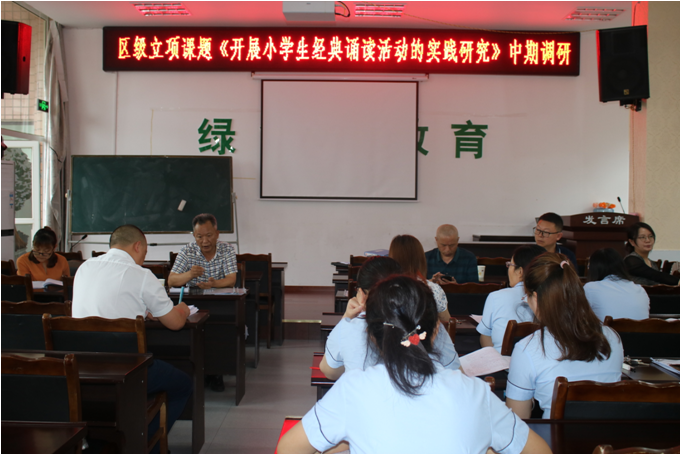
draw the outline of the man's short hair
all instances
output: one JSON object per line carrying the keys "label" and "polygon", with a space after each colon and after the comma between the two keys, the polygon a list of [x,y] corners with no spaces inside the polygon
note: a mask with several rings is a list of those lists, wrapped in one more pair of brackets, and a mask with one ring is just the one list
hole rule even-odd
{"label": "man's short hair", "polygon": [[449,224],[445,224],[438,227],[436,235],[438,237],[443,237],[447,238],[454,237],[458,237],[459,235],[457,228],[454,226]]}
{"label": "man's short hair", "polygon": [[119,246],[127,246],[135,243],[139,241],[145,242],[146,240],[145,236],[142,230],[136,226],[132,225],[123,225],[116,228],[111,235],[109,243],[110,247]]}
{"label": "man's short hair", "polygon": [[563,220],[561,216],[557,214],[552,212],[549,212],[544,214],[539,217],[539,221],[544,221],[549,222],[554,224],[558,232],[563,230]]}
{"label": "man's short hair", "polygon": [[210,222],[215,229],[217,229],[217,221],[214,215],[207,213],[203,213],[194,217],[193,221],[192,222],[192,228],[196,228],[196,225],[202,225],[208,222]]}

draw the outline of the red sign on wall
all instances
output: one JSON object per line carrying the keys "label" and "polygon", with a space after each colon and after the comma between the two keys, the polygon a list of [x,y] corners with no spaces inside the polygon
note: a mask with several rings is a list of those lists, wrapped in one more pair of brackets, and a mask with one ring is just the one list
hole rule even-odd
{"label": "red sign on wall", "polygon": [[180,28],[168,27],[104,27],[104,71],[265,71],[288,72],[353,72],[547,75],[575,76],[579,75],[580,34],[557,32],[494,32],[451,30],[395,29],[280,28],[236,28],[214,27]]}

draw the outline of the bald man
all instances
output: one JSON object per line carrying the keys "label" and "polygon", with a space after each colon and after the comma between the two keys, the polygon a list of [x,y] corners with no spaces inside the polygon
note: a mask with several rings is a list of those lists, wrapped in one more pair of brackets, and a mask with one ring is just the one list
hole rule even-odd
{"label": "bald man", "polygon": [[[147,251],[147,243],[144,233],[134,225],[125,225],[117,228],[112,234],[110,240],[110,250],[104,255],[89,259],[80,266],[74,280],[72,311],[73,317],[80,318],[95,316],[111,319],[125,318],[134,320],[138,315],[146,316],[147,310],[165,326],[173,330],[178,330],[183,327],[190,311],[184,301],[175,306],[158,280],[149,269],[142,268]],[[168,431],[182,412],[193,388],[192,380],[188,375],[169,364],[158,359],[154,359],[147,372],[147,393],[153,394],[163,391],[167,393],[168,406],[167,413]],[[149,426],[148,434],[153,435],[158,427],[157,417]]]}
{"label": "bald man", "polygon": [[435,240],[438,247],[430,251],[426,252],[427,266],[427,278],[440,285],[452,283],[457,283],[478,282],[477,258],[473,253],[458,246],[459,240],[458,229],[454,226],[449,224],[445,224],[438,227]]}

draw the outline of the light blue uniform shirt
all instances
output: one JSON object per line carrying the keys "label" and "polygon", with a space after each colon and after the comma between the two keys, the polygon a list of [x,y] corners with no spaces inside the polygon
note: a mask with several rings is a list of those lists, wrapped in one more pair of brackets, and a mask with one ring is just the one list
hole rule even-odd
{"label": "light blue uniform shirt", "polygon": [[420,388],[420,396],[408,397],[392,384],[385,366],[381,364],[363,371],[357,370],[346,372],[322,399],[302,418],[302,424],[311,445],[322,452],[345,440],[349,443],[351,453],[485,453],[489,447],[500,453],[520,453],[526,444],[528,437],[528,426],[492,393],[488,385],[480,379],[467,377],[459,371],[446,370],[439,366],[435,375]]}
{"label": "light blue uniform shirt", "polygon": [[523,282],[520,282],[513,287],[495,291],[489,294],[485,303],[481,322],[477,327],[477,331],[482,335],[491,336],[493,343],[493,347],[500,353],[506,328],[509,321],[514,319],[518,322],[532,322],[534,318],[534,314],[530,308],[522,299],[525,293]]}
{"label": "light blue uniform shirt", "polygon": [[[377,363],[378,357],[373,348],[367,349],[367,340],[365,315],[362,313],[354,319],[343,318],[330,333],[326,343],[325,356],[327,364],[332,368],[338,368],[344,365],[346,371],[354,369],[364,369]],[[439,362],[447,369],[460,369],[460,360],[453,344],[444,326],[440,323],[438,334],[434,341],[434,350],[440,354]]]}
{"label": "light blue uniform shirt", "polygon": [[640,320],[649,318],[650,300],[648,295],[643,287],[631,281],[618,279],[611,275],[602,280],[588,283],[584,285],[584,290],[587,298],[594,312],[602,322],[606,316],[612,316],[614,319],[625,318]]}
{"label": "light blue uniform shirt", "polygon": [[544,339],[545,355],[541,347],[541,330],[537,331],[518,342],[513,350],[507,384],[506,397],[518,401],[525,401],[535,397],[544,411],[543,418],[549,418],[555,379],[560,376],[566,377],[570,381],[589,380],[608,383],[620,381],[621,375],[621,369],[623,361],[623,348],[619,338],[615,331],[608,327],[601,327],[611,347],[611,353],[609,358],[601,361],[596,360],[589,362],[582,361],[556,360],[562,356],[554,338],[546,328]]}

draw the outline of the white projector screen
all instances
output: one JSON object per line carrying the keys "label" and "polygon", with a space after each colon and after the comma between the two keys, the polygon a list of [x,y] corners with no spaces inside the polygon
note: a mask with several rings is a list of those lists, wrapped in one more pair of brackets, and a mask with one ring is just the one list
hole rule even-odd
{"label": "white projector screen", "polygon": [[290,81],[264,80],[262,84],[261,198],[284,199],[322,199],[417,200],[417,108],[418,82]]}

